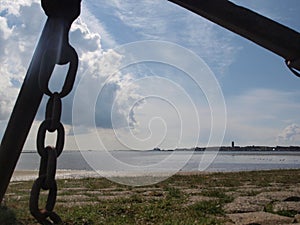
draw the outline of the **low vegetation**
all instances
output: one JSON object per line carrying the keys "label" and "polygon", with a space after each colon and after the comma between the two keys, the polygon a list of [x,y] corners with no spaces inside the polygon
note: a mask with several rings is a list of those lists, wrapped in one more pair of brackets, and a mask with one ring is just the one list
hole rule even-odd
{"label": "low vegetation", "polygon": [[[141,187],[134,187],[119,185],[103,178],[95,178],[60,180],[58,182],[59,192],[55,210],[62,218],[65,224],[72,225],[127,224],[223,224],[230,221],[225,212],[226,204],[233,202],[236,194],[240,196],[254,196],[260,193],[262,188],[272,191],[279,187],[285,189],[290,185],[294,185],[300,183],[300,170],[282,170],[278,171],[245,172],[233,173],[207,173],[191,175],[176,175],[160,183],[151,186]],[[5,198],[5,206],[0,207],[0,224],[4,224],[8,225],[12,224],[35,225],[36,223],[30,214],[28,208],[29,194],[32,183],[32,181],[24,182],[11,182]],[[276,214],[290,216],[294,216],[298,212],[290,211],[281,211]],[[266,204],[264,211],[274,213],[271,204]],[[41,192],[42,199],[45,199],[46,193]],[[255,187],[253,190],[248,188],[244,191],[245,187]],[[41,206],[46,203],[40,202]]]}

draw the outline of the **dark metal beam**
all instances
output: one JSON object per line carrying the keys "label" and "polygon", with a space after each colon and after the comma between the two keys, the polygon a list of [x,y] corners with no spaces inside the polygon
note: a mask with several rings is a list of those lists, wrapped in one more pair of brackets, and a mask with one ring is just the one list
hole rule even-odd
{"label": "dark metal beam", "polygon": [[[22,86],[9,121],[0,146],[0,203],[1,203],[21,153],[25,142],[40,104],[43,95],[39,88],[39,80],[41,59],[45,50],[51,46],[51,41],[49,41],[50,36],[52,40],[58,40],[63,37],[68,39],[68,33],[72,23],[79,15],[80,11],[80,4],[81,0],[42,0],[42,5],[48,17],[48,18],[39,41],[31,62]],[[55,50],[59,51],[62,49],[57,49]]]}
{"label": "dark metal beam", "polygon": [[286,60],[290,62],[290,66],[300,71],[300,34],[294,30],[248,9],[240,6],[238,6],[227,0],[167,0],[177,4],[211,21],[223,27],[248,39],[265,48],[282,57]]}

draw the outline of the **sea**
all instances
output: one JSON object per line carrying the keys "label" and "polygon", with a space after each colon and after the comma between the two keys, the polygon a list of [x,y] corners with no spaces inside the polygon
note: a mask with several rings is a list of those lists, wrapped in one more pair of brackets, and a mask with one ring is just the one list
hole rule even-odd
{"label": "sea", "polygon": [[[116,183],[133,186],[142,186],[151,185],[160,182],[177,173],[197,173],[226,172],[251,171],[294,169],[300,169],[300,152],[292,151],[209,151],[191,151],[187,150],[165,151],[156,151],[152,150],[150,151],[64,151],[58,159],[56,178],[73,179],[91,177],[104,177]],[[28,180],[34,180],[37,176],[40,163],[40,157],[37,152],[22,152],[16,168],[16,172],[12,178],[13,181]]]}
{"label": "sea", "polygon": [[[64,151],[58,159],[57,166],[58,170],[90,171],[97,170],[104,172],[111,173],[118,171],[135,171],[136,173],[146,171],[152,171],[156,172],[163,171],[168,171],[195,172],[199,171],[216,172],[225,172],[248,171],[265,170],[288,169],[300,169],[300,152],[278,151],[264,151],[260,152],[256,151],[228,151],[224,152],[180,151],[127,151]],[[18,170],[39,170],[40,156],[35,152],[22,152],[16,168]]]}

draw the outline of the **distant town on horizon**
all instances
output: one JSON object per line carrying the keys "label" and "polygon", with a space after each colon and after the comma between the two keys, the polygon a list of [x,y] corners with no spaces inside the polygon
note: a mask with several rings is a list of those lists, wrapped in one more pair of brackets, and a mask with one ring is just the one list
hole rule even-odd
{"label": "distant town on horizon", "polygon": [[[233,142],[231,146],[225,146],[203,147],[192,147],[190,148],[186,147],[171,149],[165,149],[157,147],[147,150],[125,149],[107,150],[110,151],[146,151],[144,152],[151,151],[160,152],[175,151],[195,151],[199,152],[204,151],[211,151],[232,152],[300,152],[300,146],[261,146],[257,145],[245,146],[235,146]],[[98,150],[72,150],[68,149],[63,152],[86,151],[100,151]],[[36,150],[32,150],[26,149],[21,152],[24,153],[36,153]]]}
{"label": "distant town on horizon", "polygon": [[158,148],[154,148],[153,151],[186,151],[190,150],[195,151],[206,151],[204,150],[212,151],[216,151],[214,150],[221,151],[247,151],[251,152],[255,151],[257,152],[261,152],[266,151],[264,152],[279,151],[287,151],[300,152],[300,146],[258,146],[254,145],[250,146],[235,146],[233,141],[231,146],[210,147],[205,147],[185,148],[178,148],[174,150],[170,149],[171,150],[166,150]]}

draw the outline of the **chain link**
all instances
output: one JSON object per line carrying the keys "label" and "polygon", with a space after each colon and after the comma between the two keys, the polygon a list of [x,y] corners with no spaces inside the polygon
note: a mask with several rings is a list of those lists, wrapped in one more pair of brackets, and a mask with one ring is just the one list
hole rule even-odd
{"label": "chain link", "polygon": [[57,130],[60,125],[60,121],[62,110],[62,102],[60,97],[58,93],[56,91],[50,98],[48,102],[46,107],[46,111],[45,116],[47,122],[48,120],[50,124],[49,125],[48,130],[51,132],[55,132],[53,131]]}
{"label": "chain link", "polygon": [[[61,122],[62,106],[62,98],[68,95],[71,91],[73,87],[78,66],[78,57],[76,51],[68,43],[64,43],[61,47],[61,51],[50,49],[52,50],[47,49],[43,55],[39,75],[39,86],[41,91],[49,97],[46,108],[45,119],[40,125],[37,136],[37,151],[41,157],[39,175],[38,179],[33,184],[30,196],[30,201],[29,205],[31,214],[33,215],[40,224],[50,225],[51,224],[61,224],[62,222],[61,218],[53,211],[55,205],[57,194],[57,185],[55,178],[57,163],[57,159],[61,154],[63,150],[65,138],[65,133],[64,128]],[[62,65],[66,64],[69,63],[69,69],[61,92],[51,92],[49,89],[48,84],[56,64]],[[56,131],[57,134],[55,146],[45,146],[45,141],[47,132],[52,133]],[[39,198],[41,190],[48,191],[48,195],[45,208],[43,209],[39,209]],[[62,52],[58,58],[57,56],[57,52]]]}
{"label": "chain link", "polygon": [[[39,128],[37,138],[37,148],[38,152],[41,157],[46,157],[45,150],[46,149],[45,144],[45,140],[47,131],[51,132],[49,131],[50,128],[51,120],[47,119],[48,120],[43,121]],[[64,144],[64,134],[65,134],[63,125],[60,123],[59,122],[59,127],[52,132],[57,131],[56,145],[54,147],[57,152],[57,157],[59,157],[63,150]]]}
{"label": "chain link", "polygon": [[41,63],[40,71],[39,73],[44,75],[39,77],[39,85],[42,92],[47,95],[51,97],[53,94],[49,89],[49,81],[55,66],[55,64],[62,65],[69,63],[69,67],[65,81],[61,92],[57,94],[62,98],[68,95],[71,91],[73,87],[75,79],[78,66],[78,56],[75,50],[72,46],[68,45],[63,47],[63,52],[58,60],[57,59],[57,52],[60,52],[56,49],[52,49],[46,50],[44,54],[43,55]]}

